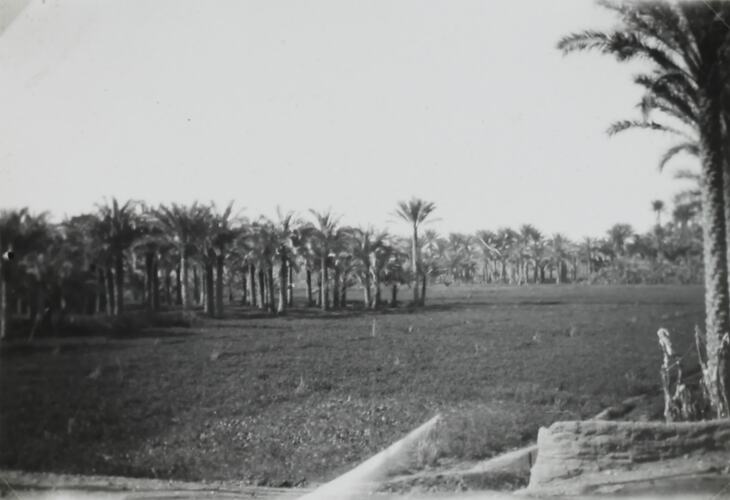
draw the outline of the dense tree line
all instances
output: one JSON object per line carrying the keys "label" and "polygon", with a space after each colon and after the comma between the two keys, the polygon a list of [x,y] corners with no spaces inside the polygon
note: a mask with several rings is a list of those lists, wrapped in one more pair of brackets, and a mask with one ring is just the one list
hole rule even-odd
{"label": "dense tree line", "polygon": [[[310,211],[306,217],[279,210],[275,219],[261,217],[251,220],[236,213],[232,203],[221,209],[213,203],[174,204],[155,207],[131,200],[121,203],[114,199],[99,205],[95,212],[74,216],[54,225],[45,214],[33,214],[26,209],[0,211],[0,244],[4,253],[1,288],[4,333],[10,316],[29,318],[34,333],[45,316],[54,313],[121,315],[129,302],[148,310],[201,308],[209,316],[222,316],[225,303],[231,301],[283,315],[293,304],[293,287],[299,282],[306,291],[306,306],[341,309],[348,304],[348,294],[357,287],[362,307],[374,309],[382,305],[397,306],[399,288],[410,286],[415,306],[425,304],[428,283],[494,283],[515,284],[590,281],[625,282],[698,281],[701,267],[698,215],[658,225],[648,234],[636,234],[628,224],[616,224],[601,238],[574,242],[559,234],[547,236],[531,225],[465,234],[453,233],[443,236],[432,230],[418,231],[435,209],[435,204],[416,199],[398,204],[395,213],[412,226],[411,238],[399,237],[371,227],[359,228],[340,224],[340,219],[329,212]],[[675,270],[655,277],[648,272],[626,273],[632,265]]]}

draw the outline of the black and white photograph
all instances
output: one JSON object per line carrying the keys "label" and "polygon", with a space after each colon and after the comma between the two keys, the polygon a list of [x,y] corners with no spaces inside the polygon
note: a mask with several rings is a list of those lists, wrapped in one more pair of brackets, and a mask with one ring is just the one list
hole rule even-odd
{"label": "black and white photograph", "polygon": [[714,500],[730,497],[730,0],[0,0],[0,497],[14,500],[369,499],[453,500],[584,499],[628,498]]}

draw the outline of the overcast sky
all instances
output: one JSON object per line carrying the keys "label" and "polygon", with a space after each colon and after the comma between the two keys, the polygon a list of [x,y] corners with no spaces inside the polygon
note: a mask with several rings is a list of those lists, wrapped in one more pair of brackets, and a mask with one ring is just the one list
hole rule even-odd
{"label": "overcast sky", "polygon": [[[5,0],[0,20],[0,98],[0,208],[28,206],[35,210],[49,210],[58,218],[92,209],[105,195],[156,202],[235,201],[250,216],[273,214],[276,206],[301,211],[332,208],[348,224],[374,224],[401,233],[406,229],[391,216],[395,202],[415,195],[437,203],[437,231],[470,231],[531,223],[547,233],[562,232],[572,237],[601,235],[614,222],[627,222],[644,231],[655,221],[649,205],[654,198],[668,201],[683,184],[657,169],[658,158],[672,139],[640,130],[611,138],[604,133],[611,121],[639,116],[634,106],[641,94],[629,78],[642,67],[626,66],[594,53],[563,56],[555,47],[560,36],[580,29],[613,26],[612,16],[589,0],[562,1],[331,0],[237,0],[233,1],[139,0]],[[690,167],[694,160],[679,158],[674,167]]]}

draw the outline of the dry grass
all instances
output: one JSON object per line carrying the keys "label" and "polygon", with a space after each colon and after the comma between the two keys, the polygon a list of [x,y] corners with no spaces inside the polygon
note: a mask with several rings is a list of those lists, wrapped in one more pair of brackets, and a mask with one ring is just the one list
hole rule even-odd
{"label": "dry grass", "polygon": [[[655,340],[656,328],[664,325],[674,333],[680,353],[691,345],[692,326],[702,318],[702,295],[700,287],[615,287],[548,286],[516,288],[445,288],[429,292],[430,307],[416,312],[400,309],[378,314],[356,311],[324,315],[310,310],[298,310],[280,319],[237,309],[225,320],[206,320],[189,327],[147,329],[139,334],[39,340],[31,346],[17,342],[2,346],[0,356],[0,467],[61,472],[96,473],[184,479],[233,479],[271,485],[293,485],[330,478],[382,448],[439,411],[447,416],[417,458],[425,466],[447,460],[483,458],[533,440],[539,427],[555,420],[591,416],[607,405],[639,392],[657,388],[660,353]],[[371,334],[377,316],[377,335]]]}

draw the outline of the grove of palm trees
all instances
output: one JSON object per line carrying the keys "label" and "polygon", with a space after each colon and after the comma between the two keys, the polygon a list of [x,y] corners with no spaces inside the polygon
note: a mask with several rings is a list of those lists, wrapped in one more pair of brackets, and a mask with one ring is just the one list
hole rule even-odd
{"label": "grove of palm trees", "polygon": [[[497,15],[494,4],[433,10],[427,1],[408,26],[394,23],[398,10],[359,12],[363,23],[396,29],[391,46],[344,42],[360,28],[338,9],[316,29],[270,6],[220,6],[262,22],[226,28],[231,19],[203,8],[193,31],[173,4],[150,9],[177,29],[131,24],[151,45],[139,67],[142,85],[114,110],[154,110],[128,130],[117,114],[114,132],[94,138],[97,116],[81,127],[84,146],[71,155],[48,138],[61,163],[83,162],[109,147],[110,164],[136,180],[128,182],[108,168],[112,195],[62,218],[59,199],[38,197],[26,203],[0,203],[0,491],[62,487],[54,474],[101,475],[109,487],[119,478],[190,481],[175,494],[318,495],[334,478],[359,478],[357,493],[411,493],[473,489],[511,491],[524,488],[539,496],[649,491],[727,493],[730,392],[730,1],[597,1],[597,27],[552,17],[533,29],[535,39],[550,33],[551,50],[569,70],[534,47],[534,71],[522,74],[527,36],[515,26],[498,55],[490,48],[485,81],[469,51]],[[635,94],[617,111],[628,118],[600,124],[622,160],[651,151],[654,162],[582,186],[583,170],[609,164],[582,144],[594,144],[592,122],[615,89],[584,87],[598,111],[582,110],[586,125],[542,120],[553,104],[548,94],[525,116],[519,103],[560,87],[557,73],[587,79],[592,67],[600,78],[628,69]],[[118,58],[48,51],[66,67],[36,70],[16,86],[33,98],[48,74],[80,102],[118,94],[127,45]],[[99,36],[112,55],[116,22],[127,22],[120,3],[117,19],[78,38],[80,47]],[[639,168],[659,170],[673,191],[638,190]],[[162,35],[190,42],[188,56],[166,60]],[[62,22],[90,26],[107,14],[72,8]],[[20,27],[47,22],[42,4],[31,2]],[[191,64],[175,90],[157,73],[160,64],[173,73]],[[85,94],[76,92],[68,69],[78,67],[91,80]],[[150,156],[144,167],[121,167],[128,149]],[[24,144],[4,156],[11,168],[33,151]],[[492,80],[506,81],[478,97],[470,84]],[[473,97],[450,108],[440,98],[463,91]],[[606,191],[617,216],[599,220]],[[170,168],[160,187],[148,181],[156,168]],[[416,438],[399,439],[428,421],[430,427]],[[71,192],[78,180],[70,166],[69,182],[56,189]],[[625,214],[640,191],[641,214]],[[398,93],[404,75],[427,67]],[[339,199],[343,210],[310,208]],[[130,133],[150,121],[142,143]],[[473,127],[489,145],[485,150],[469,135]],[[12,20],[0,24],[0,31],[16,37]],[[390,109],[414,115],[407,127]],[[264,195],[277,206],[274,215],[265,215]],[[241,144],[259,153],[255,161],[243,156]],[[446,30],[430,38],[429,19]],[[593,66],[601,55],[622,64]],[[588,219],[591,233],[569,230]],[[400,35],[420,32],[416,47]],[[361,197],[366,211],[348,215]],[[236,57],[211,57],[228,47]],[[536,133],[531,121],[554,127]],[[353,468],[396,442],[386,453]],[[455,76],[453,63],[470,69]],[[130,185],[146,195],[129,197]]]}
{"label": "grove of palm trees", "polygon": [[[32,337],[39,331],[58,334],[74,316],[120,316],[126,311],[199,310],[212,317],[223,317],[228,303],[265,310],[273,314],[285,314],[294,303],[294,288],[305,288],[306,298],[299,306],[333,309],[395,307],[399,304],[424,306],[428,285],[504,284],[511,285],[576,283],[623,284],[701,283],[701,249],[699,217],[689,204],[677,204],[673,220],[640,235],[629,224],[616,224],[607,230],[605,237],[571,241],[564,234],[544,234],[532,225],[444,235],[423,227],[436,204],[417,199],[397,203],[396,214],[412,227],[411,237],[400,237],[382,229],[345,226],[334,212],[279,213],[274,221],[263,216],[251,219],[236,211],[234,202],[221,209],[213,203],[151,207],[140,201],[111,199],[98,205],[96,211],[73,216],[54,224],[46,213],[34,214],[27,209],[4,210],[0,218],[3,258],[3,282],[2,337]],[[407,288],[413,299],[397,293]]]}

